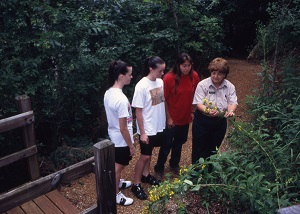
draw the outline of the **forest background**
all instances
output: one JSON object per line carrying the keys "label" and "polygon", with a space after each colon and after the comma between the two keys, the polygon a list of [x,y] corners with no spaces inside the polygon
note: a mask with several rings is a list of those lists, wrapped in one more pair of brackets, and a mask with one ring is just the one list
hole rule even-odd
{"label": "forest background", "polygon": [[[178,52],[187,52],[193,57],[195,69],[202,78],[207,76],[207,63],[216,56],[228,57],[249,58],[260,60],[263,66],[261,77],[263,82],[260,96],[251,98],[254,122],[251,127],[263,142],[271,141],[273,148],[282,148],[284,163],[289,165],[288,174],[280,182],[289,182],[297,196],[285,195],[282,204],[299,200],[299,149],[297,145],[299,141],[299,66],[300,0],[246,0],[242,1],[236,0],[113,0],[73,0],[69,1],[57,0],[5,0],[0,2],[0,42],[0,93],[1,97],[0,110],[0,119],[16,115],[15,96],[24,94],[30,97],[35,116],[36,139],[40,156],[42,175],[48,174],[92,156],[91,146],[100,139],[107,138],[107,125],[103,107],[103,95],[107,87],[107,70],[109,62],[114,59],[121,59],[133,65],[133,77],[132,84],[123,90],[130,99],[135,85],[140,78],[143,60],[150,55],[158,55],[167,63],[167,70],[171,67]],[[22,163],[0,168],[1,191],[23,182],[27,175],[22,173]],[[22,141],[18,130],[0,134],[0,158],[19,150],[21,146],[15,143]],[[269,176],[279,177],[276,173]]]}

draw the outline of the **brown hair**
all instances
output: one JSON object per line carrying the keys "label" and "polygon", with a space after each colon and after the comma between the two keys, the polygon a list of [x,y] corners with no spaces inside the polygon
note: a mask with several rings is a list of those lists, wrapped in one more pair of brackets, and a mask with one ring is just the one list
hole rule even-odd
{"label": "brown hair", "polygon": [[220,73],[225,74],[225,78],[226,78],[229,72],[229,68],[228,61],[223,58],[218,57],[218,58],[213,59],[210,63],[208,67],[208,68],[210,72],[217,71]]}
{"label": "brown hair", "polygon": [[191,56],[186,53],[181,53],[177,55],[177,58],[174,66],[172,71],[175,75],[175,94],[176,94],[178,86],[179,86],[179,82],[180,78],[182,75],[180,68],[180,65],[185,63],[187,60],[191,65],[191,66],[190,70],[188,74],[190,78],[190,79],[192,83],[193,65],[193,61],[191,57]]}
{"label": "brown hair", "polygon": [[144,62],[143,70],[142,72],[142,76],[145,77],[150,73],[150,66],[153,69],[157,68],[159,64],[160,65],[165,64],[165,63],[160,57],[156,56],[150,56],[152,57],[148,57]]}
{"label": "brown hair", "polygon": [[123,61],[119,60],[114,60],[110,62],[108,72],[108,86],[111,87],[113,86],[116,80],[118,80],[119,75],[121,74],[125,75],[128,71],[128,67],[132,67],[129,64]]}

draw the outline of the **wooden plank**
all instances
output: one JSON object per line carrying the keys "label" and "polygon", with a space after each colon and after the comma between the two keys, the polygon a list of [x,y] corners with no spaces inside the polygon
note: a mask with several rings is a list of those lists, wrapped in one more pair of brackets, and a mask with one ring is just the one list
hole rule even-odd
{"label": "wooden plank", "polygon": [[13,208],[27,201],[32,200],[37,197],[46,193],[54,189],[62,180],[71,182],[70,178],[71,179],[77,179],[81,177],[85,174],[92,173],[92,164],[94,161],[94,157],[90,158],[59,171],[31,182],[25,184],[10,191],[6,193],[0,194],[0,213]]}
{"label": "wooden plank", "polygon": [[60,182],[61,184],[65,184],[70,183],[70,182],[90,173],[93,172],[93,167],[92,163],[94,162],[94,157],[92,157],[90,158],[85,160],[68,167],[67,167],[62,175]]}
{"label": "wooden plank", "polygon": [[56,190],[55,190],[46,194],[46,195],[62,212],[66,214],[74,214],[79,213],[79,210],[68,200],[64,197]]}
{"label": "wooden plank", "polygon": [[44,212],[32,201],[29,201],[19,206],[25,211],[23,212],[30,214],[28,213],[33,214],[40,214]]}
{"label": "wooden plank", "polygon": [[37,182],[26,184],[18,188],[12,190],[7,193],[1,194],[0,197],[0,211],[5,211],[11,209],[37,197],[48,192],[52,190],[51,181],[48,176],[46,179],[46,177],[38,180],[37,181]]}
{"label": "wooden plank", "polygon": [[2,167],[6,165],[10,164],[17,161],[30,156],[37,153],[37,149],[36,145],[35,145],[28,148],[24,149],[20,151],[6,156],[2,158],[0,158],[0,167]]}
{"label": "wooden plank", "polygon": [[21,127],[25,126],[34,122],[34,118],[33,111],[28,111],[8,118],[2,119],[0,121],[0,133],[4,132]]}
{"label": "wooden plank", "polygon": [[44,211],[44,213],[49,214],[62,214],[61,210],[54,204],[52,202],[49,198],[44,195],[41,196],[33,200],[38,206],[40,209]]}
{"label": "wooden plank", "polygon": [[25,212],[21,209],[22,208],[18,206],[6,212],[6,214],[25,214]]}

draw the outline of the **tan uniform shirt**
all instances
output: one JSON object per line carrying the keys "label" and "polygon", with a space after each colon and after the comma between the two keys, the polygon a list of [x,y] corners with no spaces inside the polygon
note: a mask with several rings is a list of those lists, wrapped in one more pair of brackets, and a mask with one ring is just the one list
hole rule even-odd
{"label": "tan uniform shirt", "polygon": [[198,84],[194,95],[193,104],[203,104],[203,101],[205,97],[207,100],[212,102],[214,106],[218,107],[220,111],[226,111],[228,107],[229,104],[238,104],[237,99],[235,87],[231,82],[225,79],[223,81],[219,88],[216,88],[213,83],[211,79],[211,77],[209,77],[199,82]]}

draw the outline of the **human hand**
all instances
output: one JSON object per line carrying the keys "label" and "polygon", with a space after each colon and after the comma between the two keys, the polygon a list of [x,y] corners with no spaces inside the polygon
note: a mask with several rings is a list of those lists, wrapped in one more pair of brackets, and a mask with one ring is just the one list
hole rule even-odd
{"label": "human hand", "polygon": [[194,117],[194,112],[191,112],[191,121],[193,121]]}
{"label": "human hand", "polygon": [[214,109],[210,109],[209,111],[209,115],[212,117],[217,117],[219,115],[219,111]]}
{"label": "human hand", "polygon": [[146,133],[140,135],[140,140],[142,143],[149,144],[149,139],[147,135],[146,134]]}
{"label": "human hand", "polygon": [[233,110],[229,110],[231,111],[226,111],[224,117],[227,117],[225,118],[229,117],[233,117],[235,114]]}
{"label": "human hand", "polygon": [[169,129],[174,127],[175,126],[173,120],[170,118],[168,118],[167,121],[167,128],[169,128]]}

